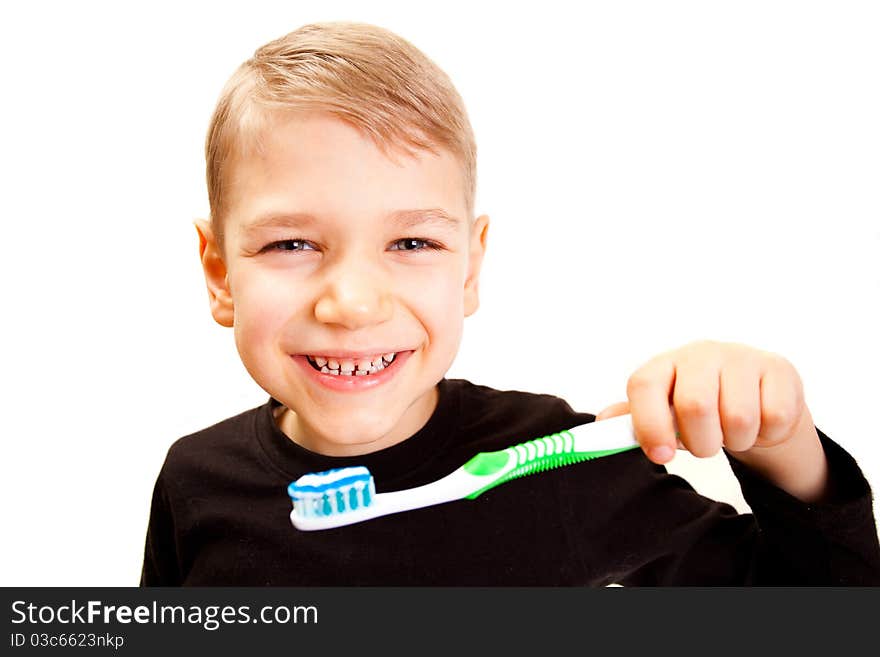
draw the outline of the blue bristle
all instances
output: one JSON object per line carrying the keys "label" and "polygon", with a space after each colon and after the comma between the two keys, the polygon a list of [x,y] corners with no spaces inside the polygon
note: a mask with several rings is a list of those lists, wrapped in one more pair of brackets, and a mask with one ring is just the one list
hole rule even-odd
{"label": "blue bristle", "polygon": [[288,485],[288,492],[296,512],[306,517],[315,517],[328,516],[368,506],[372,503],[371,487],[373,478],[365,467],[357,466],[304,475]]}

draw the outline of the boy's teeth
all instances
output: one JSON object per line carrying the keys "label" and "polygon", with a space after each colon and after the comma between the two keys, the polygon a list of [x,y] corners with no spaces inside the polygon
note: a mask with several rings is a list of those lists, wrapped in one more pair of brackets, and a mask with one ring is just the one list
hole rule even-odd
{"label": "boy's teeth", "polygon": [[353,359],[338,359],[315,356],[308,356],[308,359],[314,363],[322,373],[347,376],[361,376],[375,373],[382,370],[394,360],[396,352],[381,354],[369,358]]}

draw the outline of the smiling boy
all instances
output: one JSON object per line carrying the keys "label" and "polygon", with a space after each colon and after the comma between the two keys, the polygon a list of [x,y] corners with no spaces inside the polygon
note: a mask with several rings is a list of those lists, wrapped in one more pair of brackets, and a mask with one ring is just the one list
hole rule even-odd
{"label": "smiling boy", "polygon": [[[268,403],[177,441],[170,450],[155,487],[141,583],[145,584],[312,585],[502,585],[878,583],[880,556],[868,484],[849,455],[814,427],[796,371],[784,358],[746,346],[701,341],[660,355],[635,372],[627,384],[628,401],[606,409],[600,418],[629,412],[642,449],[512,482],[479,497],[323,532],[302,533],[290,527],[286,484],[304,473],[357,464],[369,467],[381,492],[421,485],[445,475],[479,451],[489,451],[597,419],[549,395],[495,390],[445,376],[458,350],[465,318],[478,308],[478,281],[487,241],[488,216],[473,216],[477,151],[463,104],[445,74],[407,42],[379,27],[350,23],[308,25],[261,48],[229,81],[214,113],[206,148],[211,221],[197,221],[202,261],[214,320],[234,330],[236,346],[249,375],[271,396]],[[677,445],[703,457],[723,448],[755,514],[738,515],[728,506],[702,497],[663,468]]]}

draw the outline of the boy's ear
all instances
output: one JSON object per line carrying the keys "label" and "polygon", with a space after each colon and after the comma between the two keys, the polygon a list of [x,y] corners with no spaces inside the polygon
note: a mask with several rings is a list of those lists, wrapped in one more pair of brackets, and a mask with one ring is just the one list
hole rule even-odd
{"label": "boy's ear", "polygon": [[470,245],[468,257],[468,272],[464,289],[464,317],[471,316],[479,306],[479,296],[478,292],[479,276],[486,248],[489,219],[488,215],[482,215],[475,220],[471,228]]}
{"label": "boy's ear", "polygon": [[219,246],[208,221],[204,220],[195,220],[194,224],[199,236],[199,255],[208,289],[211,313],[216,322],[225,327],[232,327],[234,319],[234,310],[232,298],[228,283],[226,266]]}

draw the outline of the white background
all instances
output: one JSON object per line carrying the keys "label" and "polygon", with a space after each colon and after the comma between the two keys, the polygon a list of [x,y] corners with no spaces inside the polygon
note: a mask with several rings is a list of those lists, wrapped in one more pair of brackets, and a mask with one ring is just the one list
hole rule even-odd
{"label": "white background", "polygon": [[[635,368],[656,354],[700,338],[741,342],[782,354],[798,367],[816,424],[855,455],[875,489],[880,490],[878,434],[880,245],[880,12],[872,2],[544,2],[536,3],[303,2],[193,3],[4,3],[0,17],[2,285],[2,585],[134,585],[138,580],[151,490],[168,446],[176,439],[266,400],[239,362],[230,331],[212,323],[191,220],[207,215],[202,146],[209,117],[223,82],[259,45],[311,21],[345,19],[378,23],[409,39],[449,73],[466,102],[480,147],[477,211],[492,216],[479,313],[466,321],[464,343],[450,375],[497,387],[558,394],[580,410],[594,412],[625,397],[626,380]],[[722,456],[702,461],[680,454],[673,464],[702,490],[737,501]]]}

